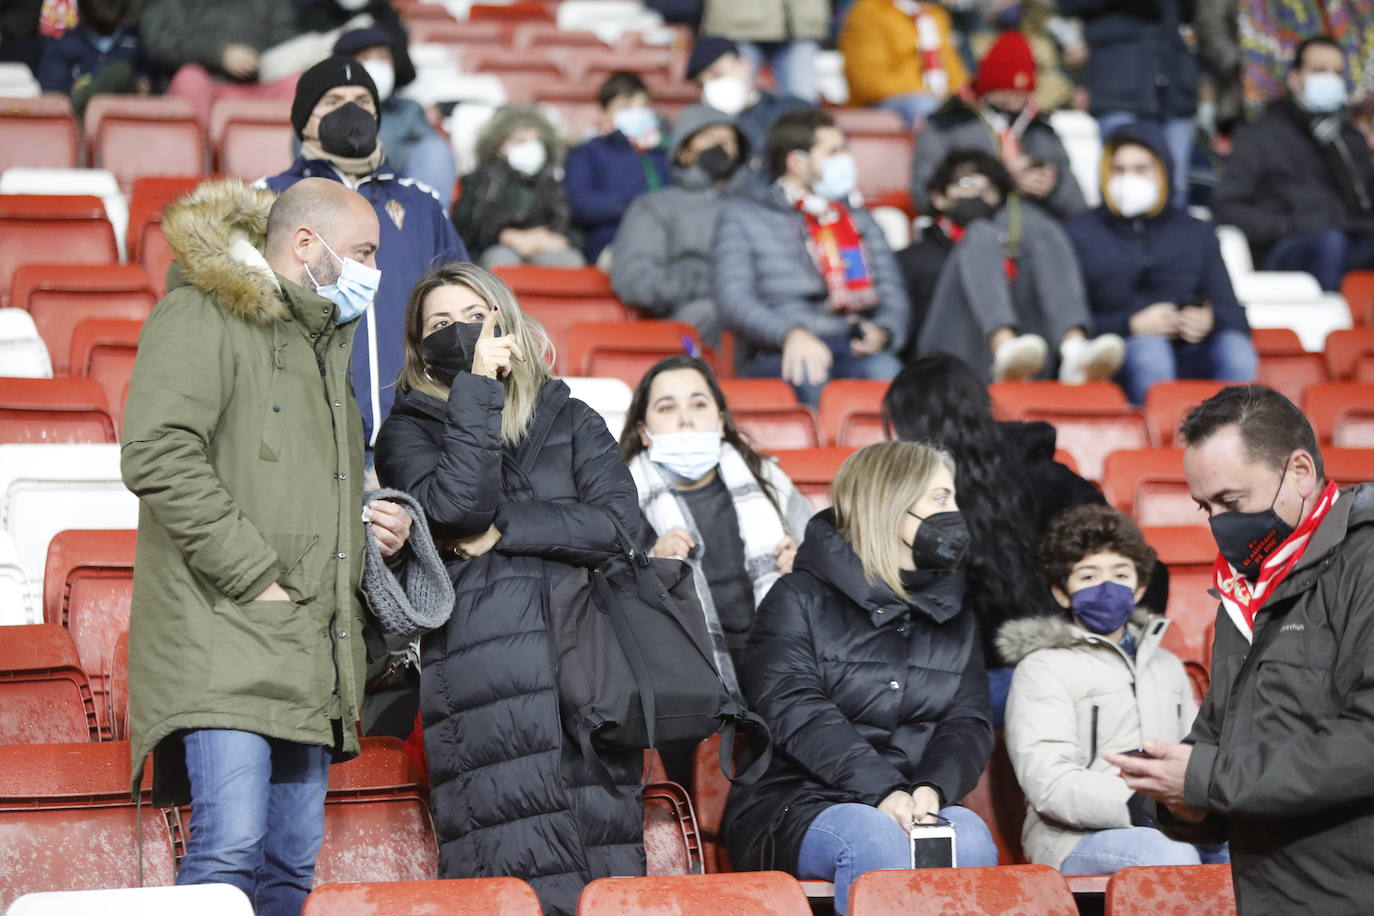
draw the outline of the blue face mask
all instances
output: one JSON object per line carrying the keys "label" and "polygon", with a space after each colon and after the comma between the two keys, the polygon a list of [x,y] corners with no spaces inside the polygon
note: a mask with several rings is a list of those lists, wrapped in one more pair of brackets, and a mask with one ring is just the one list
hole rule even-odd
{"label": "blue face mask", "polygon": [[813,191],[818,195],[834,201],[844,201],[852,194],[857,182],[857,164],[851,153],[844,152],[830,156],[822,163],[820,180],[813,185]]}
{"label": "blue face mask", "polygon": [[612,121],[615,128],[628,138],[637,141],[644,139],[654,131],[658,129],[658,118],[650,108],[642,106],[620,109],[612,116]]}
{"label": "blue face mask", "polygon": [[1104,635],[1114,632],[1125,624],[1135,609],[1134,593],[1130,588],[1115,582],[1108,581],[1081,589],[1071,596],[1072,613],[1083,627],[1091,632]]}
{"label": "blue face mask", "polygon": [[308,264],[305,265],[307,274],[315,285],[317,294],[335,303],[338,308],[338,324],[343,325],[359,318],[373,303],[381,278],[381,271],[367,266],[351,258],[340,258],[318,233],[316,236],[332,256],[341,263],[341,271],[334,284],[320,286],[313,276]]}
{"label": "blue face mask", "polygon": [[1317,113],[1329,113],[1339,109],[1346,103],[1347,91],[1345,78],[1340,73],[1323,72],[1308,74],[1304,79],[1303,91],[1300,99],[1304,107],[1309,111]]}

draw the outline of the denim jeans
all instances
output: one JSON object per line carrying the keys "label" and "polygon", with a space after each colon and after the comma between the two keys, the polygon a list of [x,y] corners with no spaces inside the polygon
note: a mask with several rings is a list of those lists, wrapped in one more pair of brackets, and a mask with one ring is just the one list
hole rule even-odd
{"label": "denim jeans", "polygon": [[1230,862],[1229,849],[1225,844],[1214,846],[1194,845],[1171,840],[1158,830],[1150,827],[1130,827],[1094,831],[1084,836],[1059,866],[1063,875],[1106,875],[1129,866],[1155,866],[1225,864]]}
{"label": "denim jeans", "polygon": [[1189,343],[1153,335],[1132,335],[1126,339],[1126,356],[1117,378],[1133,404],[1143,404],[1146,392],[1154,383],[1179,378],[1247,382],[1255,380],[1258,367],[1257,356],[1248,334],[1235,330],[1217,330],[1199,343]]}
{"label": "denim jeans", "polygon": [[[810,825],[803,839],[797,865],[797,876],[804,880],[826,880],[835,883],[835,912],[841,914],[845,912],[850,884],[867,871],[882,869],[908,869],[912,860],[907,832],[890,816],[869,805],[850,803],[834,805],[823,811]],[[998,851],[987,828],[977,815],[963,806],[945,806],[939,814],[954,824],[957,862],[960,867],[995,866],[998,860]]]}
{"label": "denim jeans", "polygon": [[250,899],[258,916],[298,916],[313,882],[315,863],[323,838],[324,807],[331,753],[326,747],[272,739],[245,731],[205,729],[184,732],[183,740],[192,799],[191,835],[175,881],[179,885],[225,882],[242,890]]}
{"label": "denim jeans", "polygon": [[818,93],[815,60],[820,45],[816,40],[794,39],[789,41],[756,43],[750,42],[736,42],[742,57],[749,62],[756,79],[765,57],[772,66],[777,87],[781,91],[813,104],[818,101]]}
{"label": "denim jeans", "polygon": [[928,93],[912,92],[887,97],[873,106],[879,109],[896,111],[902,116],[908,129],[914,129],[917,124],[922,122],[940,108],[943,103],[941,97]]}
{"label": "denim jeans", "polygon": [[[1174,188],[1173,201],[1176,206],[1183,207],[1187,206],[1188,176],[1193,142],[1194,120],[1190,118],[1174,118],[1157,124],[1164,136],[1164,141],[1171,159],[1170,173]],[[1131,113],[1117,111],[1103,113],[1097,117],[1101,139],[1105,142],[1112,132],[1122,125],[1144,120]]]}
{"label": "denim jeans", "polygon": [[[831,351],[833,359],[828,378],[842,378],[890,380],[902,369],[901,359],[889,351],[881,351],[870,356],[858,357],[851,355],[848,340],[843,338],[823,339]],[[778,350],[755,353],[742,367],[740,375],[747,378],[780,378],[782,373],[782,352]],[[793,386],[800,401],[813,407],[818,407],[822,385],[803,384]]]}
{"label": "denim jeans", "polygon": [[1288,237],[1279,240],[1269,252],[1262,265],[1264,270],[1287,270],[1306,271],[1315,277],[1324,291],[1338,291],[1345,273],[1352,270],[1374,269],[1374,235],[1355,235],[1336,229],[1325,229]]}

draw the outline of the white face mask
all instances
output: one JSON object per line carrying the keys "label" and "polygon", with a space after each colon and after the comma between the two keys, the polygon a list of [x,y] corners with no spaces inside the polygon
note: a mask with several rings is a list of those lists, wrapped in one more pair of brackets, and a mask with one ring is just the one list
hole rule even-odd
{"label": "white face mask", "polygon": [[363,67],[372,79],[376,87],[379,98],[384,101],[390,97],[395,87],[395,75],[393,65],[385,61],[373,59],[361,62]]}
{"label": "white face mask", "polygon": [[740,113],[746,107],[751,89],[742,79],[731,76],[723,76],[706,81],[702,87],[702,101],[707,105],[732,117]]}
{"label": "white face mask", "polygon": [[544,166],[547,160],[547,150],[541,141],[532,139],[520,142],[507,149],[504,154],[507,162],[513,169],[528,176],[532,176],[538,173]]}
{"label": "white face mask", "polygon": [[698,481],[719,464],[722,440],[720,431],[679,430],[650,436],[651,444],[648,452],[650,460],[673,475],[685,481]]}
{"label": "white face mask", "polygon": [[1160,200],[1160,187],[1155,179],[1131,173],[1111,177],[1108,183],[1108,192],[1115,205],[1116,211],[1122,216],[1129,219],[1145,214],[1156,207]]}
{"label": "white face mask", "polygon": [[368,5],[371,0],[337,0],[338,5],[344,10],[352,12],[362,9]]}
{"label": "white face mask", "polygon": [[1346,102],[1347,90],[1345,79],[1341,74],[1332,72],[1310,73],[1305,76],[1303,90],[1300,100],[1304,108],[1315,113],[1324,113],[1333,112],[1341,108]]}

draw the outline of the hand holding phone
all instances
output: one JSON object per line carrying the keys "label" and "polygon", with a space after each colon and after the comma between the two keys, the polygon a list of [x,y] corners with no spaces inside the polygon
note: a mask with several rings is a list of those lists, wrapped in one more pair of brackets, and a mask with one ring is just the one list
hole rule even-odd
{"label": "hand holding phone", "polygon": [[911,868],[950,868],[957,867],[957,842],[953,822],[937,815],[935,823],[931,824],[912,822],[909,829],[909,838],[911,853]]}

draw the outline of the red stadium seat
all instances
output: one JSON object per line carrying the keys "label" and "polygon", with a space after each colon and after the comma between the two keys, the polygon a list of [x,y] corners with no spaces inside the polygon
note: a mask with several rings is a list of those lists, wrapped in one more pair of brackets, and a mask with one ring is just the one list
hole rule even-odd
{"label": "red stadium seat", "polygon": [[1029,410],[1020,419],[1047,422],[1055,427],[1057,447],[1070,453],[1073,457],[1080,475],[1092,481],[1101,481],[1107,456],[1118,450],[1147,448],[1152,444],[1149,429],[1144,418],[1139,413],[1128,410],[1106,411],[1044,408]]}
{"label": "red stadium seat", "polygon": [[699,829],[706,873],[731,872],[726,854],[723,836],[721,832],[727,798],[731,784],[720,768],[719,759],[721,737],[718,733],[700,742],[694,755],[692,801]]}
{"label": "red stadium seat", "polygon": [[775,378],[729,378],[719,380],[721,388],[730,409],[781,408],[792,407],[798,404],[794,388],[783,380]]}
{"label": "red stadium seat", "polygon": [[491,21],[515,22],[534,21],[555,21],[553,7],[536,2],[523,2],[517,1],[507,4],[473,4],[469,9],[469,19],[474,22]]}
{"label": "red stadium seat", "polygon": [[1076,460],[1070,452],[1056,448],[1053,458],[1055,462],[1063,465],[1075,474],[1079,473],[1078,465]]}
{"label": "red stadium seat", "polygon": [[110,665],[109,718],[113,739],[117,741],[128,740],[129,726],[128,696],[129,692],[128,667],[128,631],[119,634],[112,653]]}
{"label": "red stadium seat", "polygon": [[1300,403],[1302,392],[1309,386],[1327,381],[1327,366],[1322,354],[1305,351],[1295,331],[1288,328],[1252,329],[1252,340],[1259,357],[1258,382],[1274,388],[1295,403]]}
{"label": "red stadium seat", "polygon": [[92,379],[100,384],[117,425],[122,422],[124,402],[135,362],[139,337],[143,324],[142,320],[86,319],[78,324],[73,335],[70,352],[69,364],[72,375]]}
{"label": "red stadium seat", "polygon": [[856,449],[842,446],[833,446],[812,449],[780,450],[773,453],[781,467],[797,488],[808,500],[815,511],[819,511],[831,505],[830,487],[841,465]]}
{"label": "red stadium seat", "polygon": [[841,440],[845,425],[852,419],[858,417],[881,420],[883,398],[889,386],[889,382],[863,379],[834,379],[825,384],[821,391],[819,409],[822,425],[828,440],[842,444],[852,444]]}
{"label": "red stadium seat", "polygon": [[74,168],[78,165],[78,140],[77,125],[69,98],[60,94],[47,94],[32,98],[0,97],[0,173],[11,167]]}
{"label": "red stadium seat", "polygon": [[538,73],[553,78],[564,78],[566,74],[559,61],[542,49],[530,49],[522,51],[503,47],[499,48],[478,48],[464,49],[459,57],[464,71],[474,73],[490,73],[503,76],[507,73],[526,74]]}
{"label": "red stadium seat", "polygon": [[292,164],[294,131],[290,119],[290,101],[262,99],[222,99],[216,103],[211,115],[210,133],[218,173],[251,181],[261,177],[275,175],[284,171]]}
{"label": "red stadium seat", "polygon": [[564,55],[564,69],[570,79],[600,84],[613,72],[623,70],[637,73],[647,81],[671,81],[672,52],[667,48],[645,48],[632,50],[617,49],[609,53],[603,48],[584,48],[568,49]]}
{"label": "red stadium seat", "polygon": [[987,386],[994,412],[1000,420],[1022,420],[1029,409],[1071,409],[1101,411],[1126,411],[1129,406],[1121,389],[1111,382],[1096,382],[1079,385],[1067,385],[1047,379],[1021,382],[998,382]]}
{"label": "red stadium seat", "polygon": [[549,49],[575,47],[579,48],[588,47],[599,49],[604,55],[615,51],[595,31],[584,29],[562,29],[555,23],[536,21],[518,23],[514,28],[510,46],[517,50],[536,48]]}
{"label": "red stadium seat", "polygon": [[107,406],[102,387],[92,380],[72,378],[44,379],[7,378],[0,381],[0,443],[117,443],[113,416]]}
{"label": "red stadium seat", "polygon": [[1236,916],[1237,908],[1230,865],[1199,865],[1195,866],[1126,867],[1115,873],[1109,881],[1106,894],[1106,916],[1190,916],[1203,912],[1211,916]]}
{"label": "red stadium seat", "polygon": [[1178,428],[1190,410],[1231,383],[1211,380],[1174,380],[1154,384],[1146,394],[1144,407],[1145,415],[1156,438],[1156,444],[1165,447],[1172,447],[1176,441]]}
{"label": "red stadium seat", "polygon": [[1120,511],[1134,517],[1138,524],[1145,526],[1207,525],[1207,518],[1192,500],[1182,467],[1183,449],[1118,450],[1107,457],[1103,481],[1103,490],[1110,503]]}
{"label": "red stadium seat", "polygon": [[781,871],[726,874],[633,878],[605,878],[594,881],[584,889],[578,901],[576,916],[696,916],[746,914],[750,916],[809,916],[811,909],[806,896],[797,880]]}
{"label": "red stadium seat", "polygon": [[911,133],[898,113],[889,109],[866,108],[846,108],[829,110],[837,125],[848,137],[857,134],[879,134],[886,135]]}
{"label": "red stadium seat", "polygon": [[1362,442],[1364,435],[1374,432],[1370,427],[1374,425],[1374,385],[1351,382],[1331,382],[1313,386],[1305,392],[1302,404],[1303,411],[1313,426],[1320,443],[1348,447],[1374,447],[1374,437]]}
{"label": "red stadium seat", "polygon": [[530,886],[517,878],[498,877],[473,879],[354,883],[324,885],[311,892],[304,905],[301,916],[392,916],[403,913],[440,913],[451,916],[543,916],[538,897]]}
{"label": "red stadium seat", "polygon": [[1374,383],[1374,355],[1364,355],[1359,358],[1356,364],[1353,380],[1357,382],[1367,384]]}
{"label": "red stadium seat", "polygon": [[646,856],[646,873],[650,876],[700,874],[703,870],[703,854],[699,830],[690,799],[682,787],[670,782],[652,782],[644,789],[644,841]]}
{"label": "red stadium seat", "polygon": [[161,215],[164,207],[192,191],[202,180],[197,177],[146,177],[135,180],[130,203],[128,250],[130,260],[140,263],[147,272],[154,292],[159,298],[166,293],[166,274],[173,257],[161,230]]}
{"label": "red stadium seat", "polygon": [[1325,352],[1328,364],[1330,378],[1334,381],[1345,381],[1354,379],[1357,365],[1362,358],[1374,356],[1374,326],[1360,328],[1335,330],[1329,333],[1325,341]]}
{"label": "red stadium seat", "polygon": [[1077,916],[1078,910],[1066,879],[1055,869],[1042,865],[1009,865],[992,868],[950,868],[915,870],[875,870],[862,875],[851,885],[848,912],[852,916],[944,916],[955,913],[995,913],[999,916]]}
{"label": "red stadium seat", "polygon": [[21,267],[14,274],[12,289],[12,305],[29,311],[48,349],[56,376],[68,374],[72,336],[77,324],[88,318],[144,320],[157,302],[145,269],[136,264],[80,265],[45,265],[29,264]]}
{"label": "red stadium seat", "polygon": [[201,175],[206,170],[206,142],[201,126],[196,120],[194,107],[185,100],[169,96],[96,95],[92,97],[85,111],[84,126],[92,167],[109,169],[127,190],[137,178],[150,175],[165,176]]}
{"label": "red stadium seat", "polygon": [[106,264],[118,262],[118,254],[113,231],[100,198],[86,195],[15,195],[0,195],[0,307],[9,307],[12,280],[17,268],[29,263]]}
{"label": "red stadium seat", "polygon": [[1349,307],[1354,325],[1359,326],[1374,326],[1374,271],[1351,271],[1343,278],[1341,293]]}
{"label": "red stadium seat", "polygon": [[858,188],[867,199],[882,198],[888,195],[908,196],[913,145],[912,135],[905,130],[875,132],[847,132],[848,146],[858,165]]}
{"label": "red stadium seat", "polygon": [[1322,455],[1326,477],[1342,487],[1351,486],[1358,483],[1374,482],[1374,448],[1323,448]]}
{"label": "red stadium seat", "polygon": [[[548,334],[564,366],[571,366],[562,355],[568,344],[568,331],[577,323],[629,321],[629,312],[613,293],[607,275],[595,268],[554,268],[522,265],[496,268],[494,272],[511,287],[525,313],[539,322]],[[564,374],[574,374],[565,368]]]}
{"label": "red stadium seat", "polygon": [[795,404],[785,407],[731,407],[731,415],[739,431],[756,451],[770,452],[782,449],[816,448],[822,445],[823,440],[820,433],[820,423],[813,409],[806,405]]}
{"label": "red stadium seat", "polygon": [[56,624],[8,625],[0,642],[0,744],[42,744],[99,741],[99,723],[95,703],[86,675],[81,669],[76,647],[67,631]]}
{"label": "red stadium seat", "polygon": [[566,373],[584,377],[618,378],[635,388],[647,370],[664,357],[686,353],[705,355],[698,333],[692,325],[675,321],[643,321],[630,323],[578,323],[569,328],[566,352],[562,355],[561,363]]}
{"label": "red stadium seat", "polygon": [[846,418],[842,425],[837,445],[861,447],[886,441],[888,437],[884,422],[880,415],[865,413],[855,413]]}
{"label": "red stadium seat", "polygon": [[959,802],[978,815],[988,828],[999,851],[999,863],[1005,865],[1025,863],[1025,858],[1021,841],[1021,834],[1025,816],[1026,802],[1009,759],[1002,734],[998,731],[997,740],[987,765],[973,790]]}
{"label": "red stadium seat", "polygon": [[1219,602],[1208,593],[1214,588],[1212,569],[1218,550],[1209,529],[1195,526],[1147,527],[1142,529],[1147,541],[1157,552],[1159,561],[1169,570],[1169,593],[1166,615],[1172,623],[1165,634],[1163,645],[1186,662],[1192,661],[1209,668],[1208,632],[1215,622]]}
{"label": "red stadium seat", "polygon": [[471,21],[459,22],[450,18],[435,19],[425,18],[407,22],[410,42],[441,44],[457,48],[470,47],[501,47],[510,45],[514,28],[511,23],[496,21]]}

